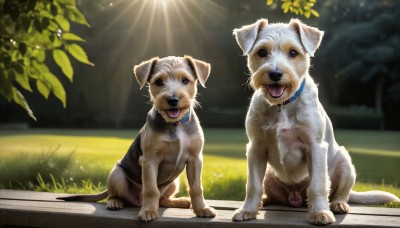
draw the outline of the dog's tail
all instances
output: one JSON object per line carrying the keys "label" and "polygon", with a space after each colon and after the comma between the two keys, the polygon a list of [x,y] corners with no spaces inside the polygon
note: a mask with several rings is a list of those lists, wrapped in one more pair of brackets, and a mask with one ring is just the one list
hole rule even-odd
{"label": "dog's tail", "polygon": [[362,204],[384,204],[390,202],[400,202],[400,199],[396,196],[395,195],[388,192],[375,190],[371,191],[363,192],[358,192],[351,190],[349,198],[349,203]]}
{"label": "dog's tail", "polygon": [[57,197],[56,199],[67,201],[75,201],[92,202],[96,202],[104,199],[107,198],[108,194],[108,192],[109,191],[105,190],[103,192],[95,194],[90,194],[74,195],[62,197]]}

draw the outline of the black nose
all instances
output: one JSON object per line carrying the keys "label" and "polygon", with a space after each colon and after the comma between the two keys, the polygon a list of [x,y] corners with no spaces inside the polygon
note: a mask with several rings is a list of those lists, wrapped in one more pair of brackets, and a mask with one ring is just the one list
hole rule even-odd
{"label": "black nose", "polygon": [[175,97],[168,97],[167,100],[168,104],[172,106],[177,106],[179,102],[179,98]]}
{"label": "black nose", "polygon": [[270,71],[269,74],[270,79],[275,82],[277,82],[277,81],[281,80],[282,76],[282,73],[278,71]]}

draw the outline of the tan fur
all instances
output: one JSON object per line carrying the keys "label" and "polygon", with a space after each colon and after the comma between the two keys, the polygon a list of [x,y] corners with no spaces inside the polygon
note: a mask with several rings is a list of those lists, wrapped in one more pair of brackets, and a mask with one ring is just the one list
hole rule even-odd
{"label": "tan fur", "polygon": [[[178,178],[170,184],[159,189],[156,184],[164,179],[167,180],[175,176],[179,176],[180,172],[186,164],[187,173],[193,210],[198,217],[214,217],[216,214],[215,210],[207,205],[204,200],[201,182],[202,156],[201,154],[203,146],[204,137],[196,116],[195,120],[198,130],[189,136],[178,128],[178,138],[171,138],[167,133],[154,131],[146,126],[142,134],[141,147],[143,151],[143,156],[139,159],[142,169],[142,182],[143,204],[138,216],[142,221],[151,221],[159,216],[157,210],[159,205],[169,207],[188,207],[190,203],[187,198],[182,198],[176,199],[172,198],[178,188]],[[195,99],[197,92],[197,79],[203,86],[210,73],[210,65],[202,61],[193,58],[188,55],[183,58],[177,57],[169,57],[161,59],[156,58],[135,66],[134,71],[139,84],[143,85],[144,80],[148,81],[150,96],[155,108],[161,115],[166,122],[176,122],[184,117],[189,110],[194,108],[197,103]],[[170,107],[166,99],[171,96],[175,96],[179,98],[179,105],[176,107],[182,111],[178,117],[172,118],[167,115],[166,110]],[[189,81],[187,85],[182,85],[182,78],[186,78]],[[155,82],[162,79],[164,86],[158,86]],[[151,68],[152,73],[150,76],[149,68]],[[141,72],[141,68],[146,70]]]}
{"label": "tan fur", "polygon": [[[101,200],[108,195],[107,208],[111,210],[117,210],[122,209],[124,204],[141,207],[137,219],[144,221],[151,221],[159,217],[158,206],[169,207],[188,208],[192,205],[193,212],[199,217],[216,217],[216,210],[207,205],[204,199],[201,179],[202,161],[202,152],[204,141],[203,132],[194,109],[197,104],[196,98],[198,81],[203,86],[210,73],[210,65],[204,62],[188,56],[184,57],[167,57],[161,59],[157,57],[145,61],[134,67],[134,74],[141,88],[149,85],[150,101],[154,104],[147,117],[147,121],[124,158],[117,163],[110,173],[107,182],[108,194],[84,195],[78,195],[59,198],[64,200],[75,201]],[[186,169],[189,186],[190,199],[186,197],[174,198],[174,196],[179,189],[179,176],[184,168]],[[172,109],[179,110],[179,116],[169,116],[167,111]],[[168,100],[172,97],[179,100],[174,105]],[[183,123],[181,121],[188,114],[190,119]],[[141,176],[136,175],[140,169]]]}
{"label": "tan fur", "polygon": [[[260,201],[264,203],[277,203],[298,207],[307,203],[310,223],[320,225],[324,225],[336,222],[333,213],[341,214],[350,211],[347,202],[373,202],[382,203],[390,201],[400,201],[397,197],[389,193],[384,192],[364,193],[354,193],[351,189],[354,185],[356,174],[348,152],[337,144],[334,137],[331,122],[318,98],[318,89],[308,72],[310,65],[310,56],[313,56],[320,43],[324,33],[318,29],[306,25],[294,18],[287,24],[268,24],[267,19],[261,19],[253,24],[234,30],[234,34],[239,45],[247,57],[249,69],[251,73],[250,84],[255,91],[253,95],[246,119],[246,131],[249,141],[247,149],[248,175],[246,189],[246,196],[243,206],[236,211],[233,217],[233,221],[242,221],[256,218]],[[293,101],[284,105],[282,104],[294,95],[305,79],[305,84],[301,94]],[[274,81],[271,72],[281,72],[281,78]],[[273,90],[278,87],[282,89]]]}

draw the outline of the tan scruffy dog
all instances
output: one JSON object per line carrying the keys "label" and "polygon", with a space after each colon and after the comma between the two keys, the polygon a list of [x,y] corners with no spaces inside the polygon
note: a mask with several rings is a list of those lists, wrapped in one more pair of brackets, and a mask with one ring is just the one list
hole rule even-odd
{"label": "tan scruffy dog", "polygon": [[254,23],[233,31],[237,41],[248,61],[248,67],[251,73],[250,84],[255,91],[253,95],[246,119],[246,130],[249,140],[247,147],[248,175],[246,190],[246,196],[243,206],[234,212],[233,221],[239,221],[248,220],[256,218],[263,192],[263,186],[266,197],[262,199],[264,204],[276,203],[299,207],[308,202],[309,220],[312,224],[323,225],[335,222],[334,213],[340,214],[349,212],[348,202],[357,203],[383,203],[391,201],[400,201],[397,197],[389,193],[378,191],[358,193],[351,190],[355,182],[356,174],[349,154],[344,147],[340,147],[335,140],[330,120],[318,99],[318,89],[308,72],[310,65],[309,57],[313,56],[320,43],[324,33],[316,28],[305,25],[301,21],[294,19],[287,24],[268,24],[267,19],[261,19]]}
{"label": "tan scruffy dog", "polygon": [[[140,131],[123,159],[118,162],[109,175],[107,184],[108,190],[95,195],[78,195],[59,198],[68,201],[96,201],[107,198],[107,209],[114,210],[122,209],[124,203],[135,206],[142,207],[137,218],[143,221],[150,221],[159,217],[158,206],[167,207],[189,208],[191,202],[194,213],[199,217],[215,217],[216,211],[207,205],[204,199],[201,179],[202,165],[202,152],[204,140],[204,135],[194,108],[196,106],[197,82],[204,86],[210,72],[210,64],[193,58],[189,56],[179,57],[153,58],[134,67],[134,73],[141,89],[148,83],[151,101],[154,105],[147,115],[146,123]],[[173,198],[179,187],[179,175],[186,166],[190,198]]]}

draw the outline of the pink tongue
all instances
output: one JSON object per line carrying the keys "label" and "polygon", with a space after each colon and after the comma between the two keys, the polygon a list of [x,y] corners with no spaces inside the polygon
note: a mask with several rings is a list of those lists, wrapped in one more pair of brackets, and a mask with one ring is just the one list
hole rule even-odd
{"label": "pink tongue", "polygon": [[167,111],[167,115],[171,118],[177,118],[180,114],[180,109],[170,109],[168,110]]}
{"label": "pink tongue", "polygon": [[286,87],[281,85],[268,85],[268,90],[270,95],[275,98],[279,98],[283,93]]}

